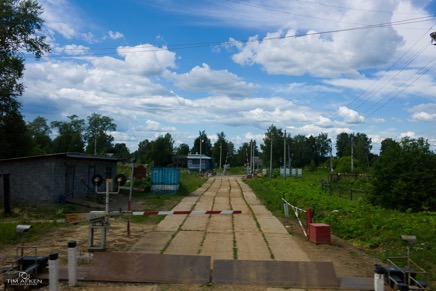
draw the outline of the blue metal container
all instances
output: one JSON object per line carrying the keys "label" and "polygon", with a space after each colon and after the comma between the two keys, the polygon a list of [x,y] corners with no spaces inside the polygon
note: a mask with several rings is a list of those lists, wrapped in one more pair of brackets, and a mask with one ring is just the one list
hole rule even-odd
{"label": "blue metal container", "polygon": [[178,168],[154,167],[153,166],[151,173],[151,179],[152,183],[151,192],[177,192],[180,186],[180,169]]}

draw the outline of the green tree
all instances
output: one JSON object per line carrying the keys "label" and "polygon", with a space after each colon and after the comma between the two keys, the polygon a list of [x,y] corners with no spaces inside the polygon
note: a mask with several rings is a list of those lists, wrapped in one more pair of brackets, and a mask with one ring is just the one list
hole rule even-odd
{"label": "green tree", "polygon": [[135,153],[136,158],[137,157],[139,163],[145,164],[150,162],[150,154],[152,149],[151,148],[151,142],[147,139],[145,139],[138,144],[138,149]]}
{"label": "green tree", "polygon": [[0,121],[0,158],[9,158],[25,156],[31,155],[33,147],[32,139],[27,130],[27,128],[21,114],[17,111],[18,112],[9,112],[6,114],[4,119]]}
{"label": "green tree", "polygon": [[[260,155],[259,150],[256,141],[252,140],[250,142],[246,142],[241,145],[237,151],[236,155],[235,164],[238,166],[248,166],[251,160],[250,159],[251,152],[253,147],[254,152],[254,156],[257,157]],[[265,160],[264,163],[265,165]]]}
{"label": "green tree", "polygon": [[24,86],[20,81],[23,76],[24,68],[24,61],[23,52],[27,52],[33,54],[36,58],[40,58],[44,52],[50,52],[49,45],[45,43],[45,37],[36,34],[41,30],[43,20],[39,17],[43,11],[41,7],[36,1],[30,0],[2,0],[0,3],[0,141],[0,158],[6,158],[29,155],[32,151],[32,143],[23,117],[20,112],[21,104],[17,99],[24,91]]}
{"label": "green tree", "polygon": [[183,143],[178,146],[178,147],[175,148],[175,155],[178,156],[182,156],[186,157],[189,153],[190,152],[189,145],[185,143]]}
{"label": "green tree", "polygon": [[[196,153],[206,155],[210,157],[212,156],[212,146],[211,141],[208,137],[205,131],[201,131],[200,133],[199,131],[199,136],[194,140],[194,144],[192,150],[191,148],[191,153],[195,154]],[[200,149],[200,142],[201,144],[201,152]]]}
{"label": "green tree", "polygon": [[[220,164],[222,166],[226,163],[232,164],[232,159],[234,155],[234,147],[233,143],[227,140],[225,135],[224,132],[222,132],[217,134],[217,141],[213,144],[212,151],[212,157],[216,163],[216,167],[219,168]],[[220,157],[221,159],[221,164],[220,161]]]}
{"label": "green tree", "polygon": [[370,156],[371,158],[370,152],[372,148],[372,143],[371,139],[367,137],[367,135],[363,133],[351,134],[346,133],[342,133],[337,136],[336,145],[336,154],[338,158],[347,156],[351,156],[353,148],[353,154],[354,158],[360,161],[361,166],[370,166]]}
{"label": "green tree", "polygon": [[351,156],[351,135],[347,134],[349,133],[341,132],[343,133],[338,134],[336,140],[336,146],[335,144],[336,150],[336,156],[339,158],[347,156]]}
{"label": "green tree", "polygon": [[140,163],[151,164],[157,166],[167,166],[173,163],[174,147],[174,141],[169,133],[167,133],[163,136],[159,136],[155,141],[150,141],[147,139],[139,143],[138,148],[135,155]]}
{"label": "green tree", "polygon": [[303,167],[309,163],[311,159],[310,159],[309,155],[311,151],[307,149],[309,142],[305,136],[301,135],[297,135],[292,138],[291,145],[291,149],[292,167],[299,167],[297,168]]}
{"label": "green tree", "polygon": [[417,139],[403,138],[400,143],[390,139],[386,139],[382,142],[381,147],[380,155],[373,168],[375,178],[373,182],[373,189],[369,195],[369,199],[372,203],[380,205],[386,208],[395,209],[403,211],[410,209],[414,211],[428,210],[432,211],[436,210],[436,155],[430,151],[430,147],[427,141],[422,138]]}
{"label": "green tree", "polygon": [[357,133],[354,138],[354,157],[358,160],[360,161],[361,166],[365,167],[366,168],[370,166],[370,152],[372,149],[372,141],[366,134],[362,133]]}
{"label": "green tree", "polygon": [[250,145],[248,142],[244,142],[238,149],[236,153],[236,165],[238,166],[242,166],[246,165],[249,161]]}
{"label": "green tree", "polygon": [[115,131],[117,127],[113,122],[112,118],[105,116],[100,115],[102,114],[93,113],[91,116],[87,117],[88,124],[85,130],[84,137],[85,142],[87,143],[86,148],[86,153],[101,154],[106,154],[109,150],[113,148],[113,144],[114,138],[109,134],[106,133],[109,131]]}
{"label": "green tree", "polygon": [[284,145],[283,140],[284,134],[282,129],[278,129],[275,125],[271,125],[268,129],[263,140],[263,144],[260,146],[263,154],[263,161],[265,165],[269,164],[271,156],[271,143],[272,145],[272,165],[274,168],[279,167],[283,164],[283,157]]}
{"label": "green tree", "polygon": [[119,158],[126,159],[130,159],[130,152],[125,143],[116,143],[112,149],[115,156]]}
{"label": "green tree", "polygon": [[308,165],[312,163],[317,165],[319,162],[320,156],[317,147],[317,142],[316,138],[311,135],[310,136],[306,138],[304,153],[304,161],[303,165],[300,165],[303,167]]}
{"label": "green tree", "polygon": [[190,152],[189,145],[185,143],[182,143],[174,149],[173,164],[178,167],[184,167],[186,166],[187,156],[189,153]]}
{"label": "green tree", "polygon": [[316,138],[317,157],[316,158],[317,166],[319,166],[325,162],[329,156],[331,144],[331,140],[326,133],[320,133]]}
{"label": "green tree", "polygon": [[359,173],[363,172],[361,168],[361,164],[359,160],[358,159],[354,159],[353,164],[353,171],[351,171],[351,156],[346,156],[334,160],[333,162],[333,166],[336,173]]}
{"label": "green tree", "polygon": [[31,136],[33,140],[33,154],[37,155],[42,154],[48,154],[52,152],[52,141],[50,137],[51,129],[47,122],[46,118],[39,116],[37,116],[33,121],[28,123],[27,126],[28,131]]}
{"label": "green tree", "polygon": [[152,144],[152,151],[151,155],[152,161],[153,161],[155,166],[166,166],[171,165],[173,161],[172,156],[173,158],[174,146],[174,141],[169,133],[167,133],[163,136],[159,136]]}
{"label": "green tree", "polygon": [[85,129],[85,120],[79,119],[77,115],[71,115],[73,116],[68,116],[69,122],[59,121],[54,121],[50,124],[52,128],[57,128],[58,136],[54,139],[53,144],[53,153],[74,152],[83,153],[85,144],[83,136],[83,133]]}

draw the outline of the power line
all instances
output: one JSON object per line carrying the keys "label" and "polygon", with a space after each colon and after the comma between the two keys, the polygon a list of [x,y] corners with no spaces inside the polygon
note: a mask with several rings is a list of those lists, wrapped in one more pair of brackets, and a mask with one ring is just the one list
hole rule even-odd
{"label": "power line", "polygon": [[271,11],[277,13],[295,16],[312,19],[322,20],[336,23],[341,22],[341,23],[356,24],[361,25],[357,23],[348,22],[337,20],[335,20],[313,16],[305,15],[292,12],[289,12],[275,9],[266,7],[264,6],[247,3],[237,1],[229,0],[225,0],[239,5],[257,8],[262,10]]}
{"label": "power line", "polygon": [[[380,76],[363,92],[351,102],[347,104],[347,107],[355,110],[359,108],[366,103],[369,99],[369,97],[373,96],[382,89],[387,82],[392,80],[395,77],[401,72],[406,69],[408,65],[420,55],[427,46],[420,49],[417,54],[404,65],[402,67],[399,72],[379,86],[379,88],[371,91],[372,93],[367,96],[368,98],[364,99],[360,104],[353,108],[351,106],[360,99],[367,93],[368,93],[370,89],[376,85],[378,81],[379,81],[400,62],[400,60],[404,58],[420,41],[422,39],[427,36],[428,31],[432,30],[433,26],[428,30],[405,52]],[[330,119],[338,115],[336,112]]]}
{"label": "power line", "polygon": [[[300,2],[306,4],[314,5],[319,6],[335,8],[339,9],[359,11],[377,13],[392,14],[393,12],[394,11],[389,11],[368,9],[358,8],[343,6],[333,5],[308,1],[298,0],[293,0],[296,2]],[[288,12],[271,8],[265,6],[248,3],[234,0],[225,0],[228,2],[234,3],[240,5],[252,7],[260,9],[279,13],[286,14],[295,15],[303,17],[313,18],[318,19],[323,19],[310,16],[302,15],[295,14],[291,12]],[[425,15],[429,13],[405,13],[397,12],[398,14],[417,15]],[[334,21],[332,20],[327,20],[330,21]]]}
{"label": "power line", "polygon": [[[364,117],[366,117],[366,118],[372,115],[379,110],[385,106],[398,96],[399,94],[403,92],[407,89],[429,71],[433,68],[434,64],[430,65],[436,58],[436,57],[432,59],[431,59],[425,66],[421,68],[421,71],[416,79],[409,83],[395,94],[384,103],[374,110]],[[372,106],[367,110],[364,113],[368,111],[376,105],[386,99],[386,98],[390,96],[388,95]],[[403,84],[405,84],[418,74],[418,72],[416,72],[416,73],[409,77]],[[428,66],[428,68],[424,70],[423,69]]]}
{"label": "power line", "polygon": [[[414,58],[409,59],[409,61],[398,71],[381,85],[377,90],[373,91],[373,92],[369,97],[376,95],[376,93],[380,92],[385,86],[387,83],[393,80],[409,66],[416,58],[422,54],[429,45],[427,43],[427,45],[421,48],[421,50],[417,51],[419,52],[412,57]],[[357,109],[367,102],[368,99],[362,103],[362,104],[355,108]],[[374,105],[371,107],[362,113],[364,113],[366,112],[374,106]],[[387,74],[386,73],[382,75],[384,76]],[[378,103],[377,101],[376,105]]]}
{"label": "power line", "polygon": [[[373,87],[379,81],[402,59],[425,37],[427,37],[428,31],[431,31],[433,29],[433,25],[405,52],[381,75],[375,80],[371,84],[368,88],[357,97],[345,106],[347,107],[356,110],[366,103],[369,99],[369,97],[373,96],[377,93],[382,89],[383,89],[388,82],[391,81],[408,67],[428,46],[428,45],[423,47],[405,64],[402,67],[397,73],[388,80],[383,83],[376,89],[369,91],[369,89]],[[351,105],[356,102],[363,97],[367,92],[368,94],[367,98],[362,101],[358,106],[352,108]],[[332,119],[340,113],[337,112],[329,118]]]}
{"label": "power line", "polygon": [[[93,56],[104,55],[115,55],[120,53],[133,53],[150,52],[172,50],[177,50],[198,48],[214,46],[220,46],[244,43],[245,44],[258,41],[258,39],[250,39],[245,41],[239,40],[220,41],[216,41],[197,43],[175,44],[169,44],[162,48],[155,47],[149,48],[125,48],[121,47],[113,48],[100,48],[92,49],[91,51],[114,50],[118,50],[118,52],[110,52],[98,54],[94,54],[90,53],[86,54],[68,55],[50,55],[50,57],[59,58]],[[297,34],[274,37],[266,37],[261,40],[263,41],[267,41],[301,37],[327,34],[360,30],[379,28],[426,22],[435,20],[434,17],[427,16],[425,17],[421,17],[396,21],[392,22],[360,26],[341,29]],[[64,51],[72,51],[70,52],[79,51],[89,51],[88,49],[78,48],[72,49],[64,49]]]}
{"label": "power line", "polygon": [[[370,9],[366,9],[350,7],[333,5],[326,4],[322,3],[318,3],[309,1],[298,0],[294,0],[294,1],[303,3],[315,5],[320,6],[336,8],[343,9],[351,10],[368,12],[381,13],[389,14],[393,13],[393,11],[375,10]],[[399,14],[416,15],[423,15],[428,13],[407,13],[395,12]]]}

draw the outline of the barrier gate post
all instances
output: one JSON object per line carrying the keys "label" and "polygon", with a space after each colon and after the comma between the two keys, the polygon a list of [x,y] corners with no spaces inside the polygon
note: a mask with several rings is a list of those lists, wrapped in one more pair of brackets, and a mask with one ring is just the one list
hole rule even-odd
{"label": "barrier gate post", "polygon": [[68,278],[69,286],[76,286],[77,284],[77,266],[76,245],[76,241],[72,240],[68,242]]}
{"label": "barrier gate post", "polygon": [[310,239],[310,229],[309,224],[312,223],[313,215],[312,209],[306,209],[306,224],[307,234],[307,238]]}
{"label": "barrier gate post", "polygon": [[49,256],[49,290],[52,291],[58,291],[59,289],[59,268],[58,253],[51,253]]}

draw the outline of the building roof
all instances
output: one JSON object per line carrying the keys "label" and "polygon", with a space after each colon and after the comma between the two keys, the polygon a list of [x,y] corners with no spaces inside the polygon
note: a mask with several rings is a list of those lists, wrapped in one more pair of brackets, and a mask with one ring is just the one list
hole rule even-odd
{"label": "building roof", "polygon": [[212,158],[208,156],[203,154],[199,155],[201,154],[188,154],[187,159],[200,159],[201,156],[201,159],[210,159]]}
{"label": "building roof", "polygon": [[80,159],[97,160],[112,161],[116,162],[122,160],[120,158],[112,156],[113,157],[105,156],[101,156],[81,153],[67,152],[65,153],[60,153],[41,155],[34,156],[20,157],[13,158],[7,159],[0,159],[0,164],[1,162],[18,161],[36,159],[61,158]]}

